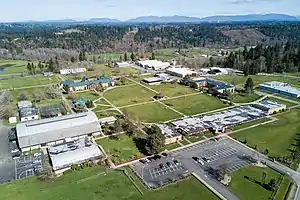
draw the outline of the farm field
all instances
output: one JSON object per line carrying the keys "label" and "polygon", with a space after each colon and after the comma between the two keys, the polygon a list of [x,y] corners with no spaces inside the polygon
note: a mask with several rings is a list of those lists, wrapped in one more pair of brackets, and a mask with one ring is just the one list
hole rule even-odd
{"label": "farm field", "polygon": [[300,113],[298,108],[290,111],[276,116],[278,119],[277,121],[264,125],[232,134],[231,136],[241,141],[247,140],[247,143],[251,146],[257,145],[257,149],[262,150],[269,149],[269,156],[281,156],[285,155],[291,147],[296,135],[300,130]]}
{"label": "farm field", "polygon": [[149,86],[149,87],[156,91],[165,95],[168,97],[173,97],[185,95],[190,94],[198,92],[194,90],[189,87],[183,86],[184,85],[174,84],[159,84],[161,85],[157,85]]}
{"label": "farm field", "polygon": [[[248,166],[232,173],[232,179],[229,185],[230,190],[234,192],[238,197],[244,200],[252,200],[255,193],[255,200],[263,200],[270,199],[271,195],[272,195],[272,191],[268,190],[263,187],[261,182],[262,180],[262,175],[265,171],[267,175],[265,182],[267,185],[271,179],[275,179],[277,182],[281,175],[275,171],[269,168],[263,168],[252,166]],[[279,191],[274,198],[280,200],[284,199],[287,189],[289,185],[290,181],[286,176],[282,182],[279,187]]]}
{"label": "farm field", "polygon": [[60,78],[59,80],[58,77],[54,76],[50,77],[38,76],[30,76],[26,77],[22,77],[13,79],[4,80],[0,80],[0,89],[9,89],[16,88],[29,87],[33,86],[40,87],[43,85],[55,84],[60,82]]}
{"label": "farm field", "polygon": [[102,199],[109,200],[125,200],[129,199],[134,200],[151,200],[155,199],[172,200],[176,199],[187,200],[196,199],[200,196],[206,200],[218,200],[218,198],[196,179],[191,177],[177,183],[155,191],[145,191],[143,196],[141,195],[129,179],[120,171],[109,171],[106,176],[103,174],[104,170],[100,168],[95,167],[73,172],[50,181],[45,181],[43,182],[38,180],[34,177],[0,185],[0,192],[2,193],[1,200],[54,200],[52,199],[60,200],[66,199],[79,200],[85,199],[94,200]]}
{"label": "farm field", "polygon": [[127,161],[136,159],[144,156],[138,149],[134,141],[136,137],[131,137],[126,134],[121,134],[117,136],[112,136],[107,138],[96,140],[97,144],[101,145],[104,149],[107,154],[111,159],[114,163],[122,163]]}
{"label": "farm field", "polygon": [[114,88],[109,90],[104,93],[104,97],[108,100],[113,104],[120,107],[123,106],[150,101],[152,100],[151,97],[155,95],[155,93],[141,86],[137,85],[132,85],[134,86],[129,86]]}
{"label": "farm field", "polygon": [[221,101],[214,97],[204,94],[200,94],[196,95],[188,96],[174,99],[168,100],[163,101],[163,103],[187,115],[193,115],[200,114],[206,112],[211,111],[222,108],[226,108],[224,107],[228,106]]}
{"label": "farm field", "polygon": [[122,112],[126,111],[131,115],[133,119],[138,119],[144,122],[152,123],[163,122],[182,117],[181,115],[166,107],[159,103],[146,103],[148,104],[134,106],[130,107],[127,107],[121,110],[124,111]]}

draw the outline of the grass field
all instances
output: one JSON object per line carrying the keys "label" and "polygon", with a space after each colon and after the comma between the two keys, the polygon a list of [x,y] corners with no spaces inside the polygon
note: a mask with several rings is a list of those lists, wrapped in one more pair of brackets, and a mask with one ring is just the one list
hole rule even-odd
{"label": "grass field", "polygon": [[205,94],[198,94],[200,95],[196,95],[178,98],[169,100],[163,101],[166,105],[170,106],[179,111],[187,115],[194,115],[218,109],[223,108],[227,106],[221,101],[215,98],[216,97],[209,96]]}
{"label": "grass field", "polygon": [[134,141],[134,137],[130,137],[126,134],[122,134],[117,137],[110,137],[102,139],[96,140],[96,142],[102,146],[107,154],[111,159],[114,163],[121,163],[127,161],[136,159],[144,156],[138,149],[135,144]]}
{"label": "grass field", "polygon": [[99,118],[101,118],[113,116],[118,117],[116,116],[122,115],[116,110],[107,110],[103,111],[95,112],[96,116]]}
{"label": "grass field", "polygon": [[179,114],[168,108],[159,103],[147,103],[147,104],[129,107],[122,109],[122,111],[126,111],[130,113],[133,118],[136,118],[144,122],[152,123],[170,121],[168,120],[184,117]]}
{"label": "grass field", "polygon": [[237,93],[239,94],[234,95],[233,102],[236,103],[249,103],[257,100],[261,97],[259,95],[255,94],[243,94]]}
{"label": "grass field", "polygon": [[258,149],[262,150],[269,149],[269,155],[274,156],[281,156],[286,155],[294,140],[296,135],[300,130],[300,113],[298,108],[276,116],[279,120],[271,123],[246,130],[236,133],[232,134],[231,136],[238,139],[243,141],[246,137],[248,144],[252,146],[257,145]]}
{"label": "grass field", "polygon": [[223,81],[236,85],[236,84],[240,85],[244,85],[248,77],[251,77],[254,83],[254,85],[257,85],[265,82],[272,81],[277,81],[289,83],[296,86],[300,86],[300,82],[299,79],[293,78],[284,77],[276,76],[270,76],[252,75],[247,77],[240,75],[223,75],[219,76],[215,76],[212,78]]}
{"label": "grass field", "polygon": [[[230,190],[234,192],[240,199],[247,200],[253,200],[255,195],[255,200],[268,200],[272,193],[272,191],[267,190],[261,186],[262,176],[263,172],[265,171],[267,175],[265,183],[269,183],[269,181],[273,178],[277,180],[279,179],[280,175],[280,174],[273,170],[269,168],[263,168],[252,166],[248,166],[232,173],[232,179],[229,186]],[[279,189],[280,192],[277,194],[275,199],[281,200],[284,199],[285,194],[284,192],[287,187],[290,183],[287,181],[283,181]],[[249,177],[249,179],[246,179],[245,176]]]}
{"label": "grass field", "polygon": [[171,150],[181,147],[182,146],[178,143],[174,143],[172,144],[166,145],[166,149],[170,151]]}
{"label": "grass field", "polygon": [[54,76],[50,77],[38,76],[31,76],[27,77],[23,77],[12,79],[4,80],[0,80],[0,89],[7,89],[16,88],[27,87],[36,86],[38,87],[42,85],[53,84],[59,83],[60,79],[57,78],[59,77]]}
{"label": "grass field", "polygon": [[81,98],[88,98],[88,99],[93,101],[100,98],[99,94],[95,93],[97,92],[91,91],[86,91],[84,92],[77,92],[75,93],[76,97]]}
{"label": "grass field", "polygon": [[113,104],[117,106],[124,106],[143,102],[150,101],[151,101],[151,97],[154,96],[155,93],[141,86],[137,85],[132,85],[134,86],[129,86],[116,88],[109,90],[108,91],[104,93],[104,97],[110,101]]}
{"label": "grass field", "polygon": [[111,109],[111,106],[97,105],[98,104],[94,105],[97,107],[93,109],[93,112],[103,111],[104,110]]}
{"label": "grass field", "polygon": [[9,74],[22,73],[26,73],[28,72],[27,67],[27,63],[26,61],[16,60],[1,60],[0,63],[0,69],[2,69],[5,71],[1,72],[0,71],[0,75]]}
{"label": "grass field", "polygon": [[151,200],[155,199],[166,200],[187,200],[198,199],[201,195],[201,199],[210,200],[217,200],[218,198],[199,182],[194,178],[189,178],[176,184],[173,184],[161,189],[153,191],[145,191],[143,196],[139,193],[130,180],[120,171],[112,171],[107,173],[107,175],[101,175],[102,169],[94,167],[71,173],[60,177],[52,181],[46,181],[42,182],[35,179],[35,177],[24,179],[9,183],[0,185],[1,200],[80,200],[84,199],[93,200],[97,200],[101,199],[110,200]]}
{"label": "grass field", "polygon": [[184,86],[177,84],[159,84],[161,85],[157,85],[149,86],[149,87],[156,91],[161,93],[167,96],[168,97],[173,97],[180,96],[188,94],[196,93],[197,92],[189,87]]}

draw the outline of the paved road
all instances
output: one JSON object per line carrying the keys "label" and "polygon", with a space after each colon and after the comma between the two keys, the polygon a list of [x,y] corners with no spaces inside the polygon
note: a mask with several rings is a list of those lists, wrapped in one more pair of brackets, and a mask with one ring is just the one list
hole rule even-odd
{"label": "paved road", "polygon": [[3,124],[1,120],[0,122],[0,183],[3,182],[10,181],[15,179],[14,168],[14,164],[10,150],[8,142],[8,133],[10,128],[3,126]]}

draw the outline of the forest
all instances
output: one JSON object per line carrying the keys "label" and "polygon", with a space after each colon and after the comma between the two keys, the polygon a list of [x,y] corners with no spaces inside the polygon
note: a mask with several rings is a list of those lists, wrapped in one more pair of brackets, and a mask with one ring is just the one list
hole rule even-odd
{"label": "forest", "polygon": [[113,26],[91,25],[84,25],[52,26],[37,26],[16,26],[4,28],[0,28],[0,58],[7,59],[37,60],[42,61],[57,57],[61,60],[69,60],[73,57],[78,57],[78,52],[83,51],[90,53],[122,52],[137,53],[153,52],[153,50],[169,48],[191,48],[195,47],[216,48],[234,48],[241,47],[245,45],[250,46],[262,45],[264,46],[277,44],[281,45],[289,41],[296,46],[300,43],[300,23],[295,22],[285,23],[273,23],[217,24],[204,23],[202,24],[179,24],[143,25]]}

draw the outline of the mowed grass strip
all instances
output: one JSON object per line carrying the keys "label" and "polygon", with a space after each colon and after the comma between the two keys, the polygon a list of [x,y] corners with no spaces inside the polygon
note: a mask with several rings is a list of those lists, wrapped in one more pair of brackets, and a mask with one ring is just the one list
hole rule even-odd
{"label": "mowed grass strip", "polygon": [[138,149],[134,141],[136,137],[131,137],[126,134],[121,134],[117,136],[112,136],[107,138],[96,140],[97,143],[103,147],[105,151],[114,163],[121,163],[127,161],[136,159],[144,156]]}
{"label": "mowed grass strip", "polygon": [[[267,176],[265,182],[267,184],[268,184],[270,180],[274,178],[277,182],[278,178],[279,180],[280,174],[273,170],[267,167],[265,168],[258,167],[252,166],[248,166],[232,173],[231,175],[232,179],[229,186],[230,190],[234,192],[240,199],[247,200],[268,200],[272,193],[272,191],[265,189],[261,184],[263,172],[266,172]],[[280,196],[282,197],[277,199],[284,199],[284,196]],[[283,194],[284,193],[279,193],[278,197]],[[249,179],[245,178],[249,176]]]}
{"label": "mowed grass strip", "polygon": [[132,85],[134,86],[124,87],[120,87],[114,88],[109,90],[104,93],[104,97],[108,100],[113,104],[120,107],[123,106],[150,101],[153,99],[151,99],[155,94],[155,93],[141,86],[137,85]]}
{"label": "mowed grass strip", "polygon": [[183,116],[179,114],[165,106],[159,103],[148,103],[146,104],[129,107],[122,109],[123,113],[124,111],[129,112],[133,119],[138,119],[144,122],[152,123],[163,122],[178,118],[183,117]]}
{"label": "mowed grass strip", "polygon": [[168,97],[173,97],[185,95],[195,93],[197,92],[189,87],[183,86],[184,85],[175,84],[167,83],[169,84],[164,84],[149,86],[149,87],[158,92],[163,94],[164,95]]}
{"label": "mowed grass strip", "polygon": [[200,95],[195,95],[177,98],[176,99],[166,100],[162,102],[175,109],[180,112],[181,112],[187,115],[194,115],[199,114],[210,111],[217,110],[215,109],[225,108],[227,105],[215,97],[204,94],[198,94]]}
{"label": "mowed grass strip", "polygon": [[15,88],[30,87],[34,86],[39,87],[42,85],[54,84],[59,83],[60,80],[55,76],[50,77],[38,76],[30,76],[28,77],[22,77],[5,80],[0,80],[0,88],[3,89]]}
{"label": "mowed grass strip", "polygon": [[249,127],[254,125],[266,122],[273,120],[269,118],[260,118],[262,119],[258,119],[248,122],[233,126],[233,129],[234,131]]}
{"label": "mowed grass strip", "polygon": [[196,179],[191,177],[179,182],[157,190],[151,191],[146,191],[143,196],[139,193],[130,180],[120,171],[111,171],[104,175],[100,175],[103,173],[103,169],[95,167],[73,172],[50,181],[39,181],[34,177],[20,180],[5,184],[0,184],[1,200],[63,200],[67,199],[72,200],[80,200],[84,199],[95,200],[101,199],[110,200],[151,200],[155,199],[164,200],[173,200],[177,199],[184,200],[192,200],[201,198],[207,200],[219,200],[216,196]]}
{"label": "mowed grass strip", "polygon": [[258,150],[262,150],[269,149],[269,156],[281,156],[286,155],[291,146],[294,141],[296,134],[300,132],[300,113],[298,108],[276,116],[278,120],[271,123],[246,130],[236,133],[235,133],[230,136],[242,141],[247,140],[247,142],[251,147],[257,145]]}

